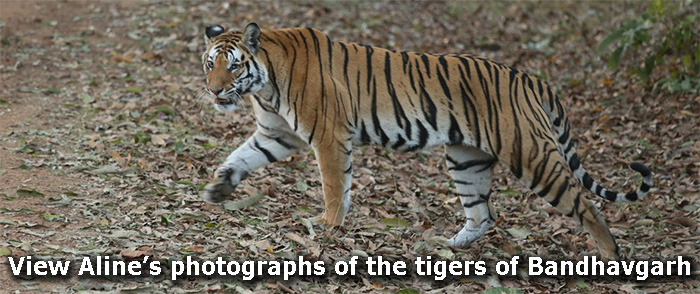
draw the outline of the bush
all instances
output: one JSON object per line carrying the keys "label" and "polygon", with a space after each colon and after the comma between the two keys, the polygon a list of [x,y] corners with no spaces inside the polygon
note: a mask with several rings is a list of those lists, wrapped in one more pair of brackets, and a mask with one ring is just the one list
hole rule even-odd
{"label": "bush", "polygon": [[[676,92],[699,93],[700,89],[700,35],[698,31],[700,27],[700,14],[696,0],[677,1],[661,0],[654,0],[649,3],[649,8],[642,15],[625,22],[622,27],[609,34],[599,45],[598,51],[602,52],[614,43],[617,45],[608,58],[608,66],[616,70],[620,65],[624,55],[628,52],[630,73],[636,76],[647,85],[655,89],[661,89],[672,93]],[[661,73],[654,72],[654,68],[661,68]]]}

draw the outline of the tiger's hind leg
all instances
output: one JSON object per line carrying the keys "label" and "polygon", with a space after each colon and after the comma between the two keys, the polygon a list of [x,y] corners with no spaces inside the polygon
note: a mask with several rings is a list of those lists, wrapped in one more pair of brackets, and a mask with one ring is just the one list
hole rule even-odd
{"label": "tiger's hind leg", "polygon": [[[543,198],[565,215],[577,220],[595,240],[601,257],[605,260],[614,260],[619,258],[617,245],[605,222],[595,205],[585,197],[586,191],[569,168],[565,159],[556,148],[554,144],[533,144],[535,149],[529,150],[529,154],[542,154],[547,156],[532,156],[539,159],[525,162],[510,163],[512,167],[517,164],[519,168],[510,168],[517,174],[516,170],[521,170],[520,180],[538,195]],[[528,154],[526,150],[523,154]]]}
{"label": "tiger's hind leg", "polygon": [[462,229],[453,237],[448,242],[449,246],[460,247],[465,246],[479,238],[489,229],[496,219],[496,215],[490,200],[491,180],[493,165],[497,162],[494,157],[477,148],[464,146],[446,146],[446,156],[448,169],[456,186],[456,190],[462,204],[466,218],[466,223]]}

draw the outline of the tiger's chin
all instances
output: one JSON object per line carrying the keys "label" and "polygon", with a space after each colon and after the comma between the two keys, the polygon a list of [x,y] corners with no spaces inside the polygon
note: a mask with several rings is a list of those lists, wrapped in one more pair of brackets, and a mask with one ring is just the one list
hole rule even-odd
{"label": "tiger's chin", "polygon": [[225,104],[215,103],[214,106],[215,109],[220,112],[232,112],[236,110],[237,108],[237,107],[236,103]]}

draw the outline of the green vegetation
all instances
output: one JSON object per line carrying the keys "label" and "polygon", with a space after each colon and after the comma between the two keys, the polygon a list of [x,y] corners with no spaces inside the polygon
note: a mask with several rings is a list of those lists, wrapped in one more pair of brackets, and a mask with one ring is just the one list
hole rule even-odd
{"label": "green vegetation", "polygon": [[700,93],[700,34],[697,28],[700,27],[700,14],[698,10],[696,0],[683,1],[655,0],[650,2],[647,10],[639,16],[628,20],[618,29],[609,34],[599,45],[598,52],[603,52],[611,45],[616,44],[607,62],[611,68],[617,69],[624,61],[629,68],[630,73],[636,76],[646,84],[655,88],[673,93],[677,92]]}

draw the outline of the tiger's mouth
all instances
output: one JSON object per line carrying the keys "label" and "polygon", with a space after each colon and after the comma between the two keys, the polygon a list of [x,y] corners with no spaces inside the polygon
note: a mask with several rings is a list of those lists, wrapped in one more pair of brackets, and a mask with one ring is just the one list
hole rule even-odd
{"label": "tiger's mouth", "polygon": [[215,103],[219,105],[230,105],[234,103],[233,99],[231,98],[224,98],[216,97],[214,100]]}

